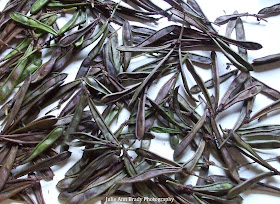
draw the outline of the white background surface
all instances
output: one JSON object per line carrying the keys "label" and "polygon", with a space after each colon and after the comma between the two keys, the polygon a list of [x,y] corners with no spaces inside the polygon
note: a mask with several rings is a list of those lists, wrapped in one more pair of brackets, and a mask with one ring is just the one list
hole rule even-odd
{"label": "white background surface", "polygon": [[[250,63],[255,58],[271,54],[280,53],[280,16],[266,18],[268,22],[261,21],[259,22],[253,17],[243,17],[246,36],[246,40],[259,42],[264,47],[259,51],[248,51],[248,59]],[[280,2],[276,0],[233,0],[229,1],[217,0],[197,0],[203,11],[210,21],[214,21],[219,16],[226,14],[232,14],[236,9],[239,13],[248,12],[255,15],[261,8],[275,4]],[[54,204],[59,203],[57,199],[58,193],[55,186],[59,180],[63,178],[64,174],[81,155],[81,151],[72,148],[71,151],[74,151],[70,159],[62,165],[52,167],[55,174],[53,181],[47,182],[42,181],[44,193],[44,197],[47,204]],[[280,90],[280,63],[274,63],[268,66],[258,66],[259,71],[251,72],[251,75],[259,79],[275,89]],[[280,203],[280,196],[270,195],[264,193],[248,191],[242,195],[245,204],[260,203],[268,202],[272,204],[275,203]],[[220,115],[218,124],[222,124],[222,128],[232,128],[241,109],[241,105],[237,104]],[[160,136],[158,140],[152,142],[151,150],[171,159],[173,153],[169,146],[168,141],[164,136]],[[273,101],[262,95],[258,95],[255,102],[253,113]],[[263,124],[280,124],[279,110],[269,115],[270,117],[259,122]],[[81,61],[78,61],[71,64],[71,67],[65,70],[71,75],[67,78],[69,81],[73,79]],[[218,55],[220,74],[227,72],[226,67],[227,60],[220,53]],[[206,80],[212,77],[210,69],[197,68],[200,75]],[[275,177],[268,179],[269,183],[280,187],[280,178]],[[246,168],[242,168],[240,172],[243,177],[249,178],[255,175],[248,172]],[[279,155],[280,151],[276,150],[267,154],[262,154],[266,158],[270,158]],[[232,78],[221,85],[221,97],[232,80]],[[224,36],[226,25],[220,27],[214,26]],[[163,19],[158,27],[164,27],[170,23]],[[8,0],[0,0],[0,11]],[[220,170],[216,168],[211,168],[211,173],[219,174]],[[275,162],[270,163],[280,170],[280,165]],[[159,5],[163,5],[161,0],[153,0]],[[202,55],[209,56],[211,52],[202,52]],[[157,84],[153,90],[155,92],[161,84]],[[151,99],[156,95],[149,92]],[[88,54],[85,50],[81,55]],[[131,65],[133,66],[137,65],[137,61]],[[232,38],[235,38],[235,34],[233,31]],[[12,203],[18,203],[9,201],[5,204]],[[258,124],[256,120],[253,124]],[[193,81],[190,76],[191,84]],[[200,111],[203,109],[200,106]]]}

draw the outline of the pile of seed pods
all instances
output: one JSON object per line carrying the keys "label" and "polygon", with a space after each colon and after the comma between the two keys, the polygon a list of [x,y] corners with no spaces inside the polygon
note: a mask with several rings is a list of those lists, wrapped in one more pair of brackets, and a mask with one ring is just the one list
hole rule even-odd
{"label": "pile of seed pods", "polygon": [[[72,148],[82,149],[82,154],[56,186],[60,193],[58,199],[61,203],[80,204],[96,200],[107,201],[109,197],[128,198],[136,203],[156,203],[168,201],[174,203],[207,203],[240,204],[243,200],[240,194],[249,189],[272,193],[279,196],[280,188],[261,180],[271,177],[280,177],[279,156],[267,159],[260,152],[280,148],[280,124],[252,125],[253,121],[268,117],[270,113],[280,108],[280,92],[250,74],[259,66],[280,61],[280,53],[255,59],[249,64],[247,50],[261,50],[262,44],[246,40],[242,17],[250,17],[256,21],[263,21],[280,13],[280,4],[264,8],[256,14],[238,13],[219,17],[211,23],[195,0],[161,0],[170,6],[167,10],[150,0],[125,0],[118,2],[107,0],[10,0],[0,14],[0,116],[1,122],[0,145],[0,202],[9,199],[41,204],[45,203],[41,184],[42,180],[51,181],[56,173],[50,167],[67,162],[70,158]],[[218,117],[237,103],[241,104],[238,118],[229,130],[217,122]],[[170,158],[152,148],[153,142],[163,137],[169,141]],[[240,177],[240,168],[251,165],[261,166],[261,172],[249,178]],[[274,101],[254,112],[256,95],[264,95]],[[227,68],[219,66],[217,53],[221,53],[227,58],[230,69],[219,75],[219,70]],[[198,73],[197,67],[211,70],[211,79],[205,81]],[[160,29],[146,25],[154,25],[166,18],[170,24]],[[225,35],[218,34],[215,26],[227,24]],[[72,66],[76,59],[87,50],[86,55],[78,66]],[[226,81],[230,84],[225,92],[221,95],[220,84]],[[150,94],[152,87],[165,79],[157,92]],[[222,174],[211,174],[211,167],[219,168]],[[70,81],[66,70],[70,67],[74,78]],[[193,52],[207,50],[208,56]],[[197,85],[190,86],[190,77]],[[236,32],[236,39],[231,38],[232,32]],[[61,20],[70,16],[61,26]],[[123,112],[127,113],[127,118],[123,119]],[[202,113],[196,110],[203,107]]]}

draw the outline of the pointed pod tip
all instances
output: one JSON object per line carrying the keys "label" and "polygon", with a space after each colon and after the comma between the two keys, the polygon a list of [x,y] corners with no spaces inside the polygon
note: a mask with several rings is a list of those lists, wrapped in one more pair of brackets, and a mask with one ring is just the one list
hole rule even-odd
{"label": "pointed pod tip", "polygon": [[[181,151],[178,151],[178,148],[175,149],[173,154],[173,158],[175,160],[178,159],[178,157],[181,155],[182,152]],[[177,146],[178,147],[178,146]]]}

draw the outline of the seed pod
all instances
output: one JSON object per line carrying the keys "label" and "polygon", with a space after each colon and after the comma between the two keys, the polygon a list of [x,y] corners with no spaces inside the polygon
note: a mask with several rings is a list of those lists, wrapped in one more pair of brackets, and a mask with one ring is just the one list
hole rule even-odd
{"label": "seed pod", "polygon": [[37,0],[31,7],[30,12],[31,14],[35,14],[41,10],[43,6],[47,4],[49,1],[50,0]]}
{"label": "seed pod", "polygon": [[77,19],[80,14],[80,13],[79,9],[78,11],[76,11],[71,19],[58,31],[57,35],[60,35],[64,33],[75,23]]}
{"label": "seed pod", "polygon": [[57,33],[54,29],[47,25],[33,18],[27,16],[23,14],[16,12],[12,12],[10,16],[13,20],[22,24],[30,27],[39,29],[40,30],[48,32],[54,35],[57,35]]}
{"label": "seed pod", "polygon": [[260,10],[258,13],[259,14],[266,16],[267,16],[279,13],[280,11],[280,4],[278,3],[279,4],[275,4],[269,7],[266,7]]}
{"label": "seed pod", "polygon": [[229,199],[233,198],[244,191],[251,186],[261,180],[267,177],[269,177],[273,175],[273,172],[266,172],[261,174],[260,174],[255,177],[251,179],[246,180],[245,182],[241,183],[233,188],[228,192],[227,196]]}
{"label": "seed pod", "polygon": [[[129,21],[125,21],[123,25],[123,36],[122,34],[123,40],[123,44],[125,47],[132,46],[132,38],[131,27]],[[131,57],[132,54],[129,52],[125,52],[124,55],[123,63],[123,67],[124,71],[126,71],[130,63]]]}
{"label": "seed pod", "polygon": [[63,132],[63,128],[61,127],[57,127],[51,131],[45,138],[45,139],[40,142],[34,149],[28,158],[23,161],[22,163],[26,163],[32,160],[36,157],[41,153],[51,146],[62,134]]}

